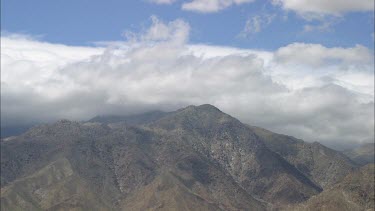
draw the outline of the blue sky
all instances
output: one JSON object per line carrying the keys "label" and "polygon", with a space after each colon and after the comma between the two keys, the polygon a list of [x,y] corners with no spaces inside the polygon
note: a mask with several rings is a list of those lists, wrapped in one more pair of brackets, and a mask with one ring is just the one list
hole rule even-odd
{"label": "blue sky", "polygon": [[[287,9],[279,4],[275,5],[270,1],[259,0],[238,5],[232,5],[217,12],[203,13],[198,11],[182,10],[183,1],[176,1],[170,4],[158,4],[145,0],[111,0],[101,1],[79,0],[66,0],[62,1],[38,0],[29,1],[19,0],[2,0],[2,32],[27,34],[35,36],[41,36],[44,41],[74,45],[91,45],[95,41],[120,40],[124,39],[122,35],[125,30],[138,31],[150,25],[150,16],[155,15],[165,21],[169,21],[180,18],[189,23],[191,28],[190,43],[202,43],[216,45],[272,50],[294,42],[318,43],[328,47],[338,46],[343,47],[349,47],[358,44],[373,49],[373,35],[374,19],[373,10],[338,9],[338,14],[324,14],[324,18],[308,20],[299,14],[298,8]],[[272,21],[263,24],[259,32],[249,34],[245,37],[238,36],[244,28],[247,20],[259,15],[259,20],[265,21],[266,17],[273,16]],[[327,28],[304,31],[304,26],[310,24],[320,26],[327,24]]]}

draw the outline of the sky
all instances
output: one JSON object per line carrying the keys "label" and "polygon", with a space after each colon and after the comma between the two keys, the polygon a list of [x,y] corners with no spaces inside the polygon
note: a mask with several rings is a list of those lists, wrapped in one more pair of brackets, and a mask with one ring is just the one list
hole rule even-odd
{"label": "sky", "polygon": [[49,122],[64,118],[75,120],[86,120],[96,115],[109,114],[132,114],[156,109],[170,111],[192,104],[196,105],[209,103],[246,123],[266,128],[276,132],[295,136],[311,142],[317,141],[330,145],[341,145],[374,141],[374,0],[299,0],[138,0],[124,1],[116,0],[98,1],[78,0],[36,1],[1,0],[1,121],[2,127]]}
{"label": "sky", "polygon": [[151,14],[167,22],[180,18],[189,23],[191,27],[190,42],[260,49],[273,50],[293,42],[319,43],[329,47],[339,46],[348,47],[358,44],[373,49],[373,28],[374,24],[373,5],[373,0],[335,0],[331,1],[319,0],[314,1],[304,0],[298,1],[290,0],[173,0],[113,0],[101,1],[79,0],[35,0],[31,1],[17,0],[2,0],[2,30],[14,33],[24,33],[42,37],[44,41],[74,45],[90,45],[94,42],[108,40],[122,40],[124,32],[128,30],[137,31],[148,25]]}

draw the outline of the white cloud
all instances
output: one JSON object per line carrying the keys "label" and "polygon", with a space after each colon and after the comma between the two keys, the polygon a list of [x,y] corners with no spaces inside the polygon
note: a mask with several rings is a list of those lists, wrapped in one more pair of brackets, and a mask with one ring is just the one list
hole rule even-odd
{"label": "white cloud", "polygon": [[72,63],[83,61],[93,55],[102,53],[104,49],[102,48],[76,47],[54,44],[32,40],[31,38],[17,35],[10,35],[5,37],[1,37],[1,83],[5,86],[4,89],[11,87],[15,89],[19,89],[18,85],[23,86],[29,86],[38,91],[42,92],[47,96],[54,96],[54,93],[50,90],[44,90],[44,85],[57,79],[56,70]]}
{"label": "white cloud", "polygon": [[374,11],[374,0],[272,0],[272,3],[279,6],[286,11],[292,11],[294,12],[305,20],[309,22],[315,22],[315,24],[308,23],[303,26],[303,31],[306,32],[316,31],[323,32],[329,32],[334,30],[333,26],[340,22],[344,19],[344,14],[352,12],[365,12]]}
{"label": "white cloud", "polygon": [[281,5],[285,10],[291,10],[299,14],[304,15],[340,15],[344,13],[350,12],[373,11],[374,9],[374,0],[273,0],[273,3]]}
{"label": "white cloud", "polygon": [[152,25],[142,37],[144,42],[145,41],[170,41],[178,43],[178,44],[185,43],[188,39],[190,28],[189,24],[180,19],[175,20],[170,22],[166,24],[160,21],[156,16],[152,16],[151,18],[152,22]]}
{"label": "white cloud", "polygon": [[321,20],[314,24],[312,24],[310,23],[303,26],[303,31],[306,32],[318,31],[319,32],[332,32],[333,30],[333,26],[343,20],[341,19],[343,18],[335,17],[326,17],[325,19]]}
{"label": "white cloud", "polygon": [[262,30],[268,25],[272,22],[276,15],[268,14],[263,14],[261,15],[256,15],[249,18],[247,20],[245,24],[245,26],[241,33],[240,32],[239,36],[244,38],[256,33],[258,33]]}
{"label": "white cloud", "polygon": [[278,49],[275,55],[275,59],[283,63],[287,63],[306,64],[312,66],[319,66],[333,64],[338,64],[342,63],[355,65],[372,63],[371,62],[373,58],[370,51],[365,47],[360,45],[350,48],[342,48],[338,47],[330,48],[325,47],[319,44],[294,43],[284,47]]}
{"label": "white cloud", "polygon": [[171,4],[175,2],[177,0],[148,0],[149,2],[157,4]]}
{"label": "white cloud", "polygon": [[233,5],[241,5],[241,4],[253,2],[255,0],[192,0],[192,1],[185,3],[183,3],[182,8],[184,10],[192,11],[196,12],[205,13],[211,13],[220,11]]}
{"label": "white cloud", "polygon": [[327,82],[341,86],[352,92],[356,92],[359,99],[364,102],[373,101],[374,95],[374,75],[373,71],[374,65],[372,58],[372,52],[364,46],[358,45],[351,48],[342,48],[338,47],[328,48],[319,44],[294,43],[280,48],[274,53],[273,62],[269,68],[273,70],[274,76],[274,80],[284,80],[287,87],[295,89],[327,84]]}
{"label": "white cloud", "polygon": [[27,39],[6,36],[1,38],[1,77],[1,118],[3,126],[29,121],[48,121],[64,118],[83,120],[99,114],[128,114],[153,109],[173,110],[190,104],[212,103],[228,113],[247,123],[303,138],[309,141],[340,142],[372,140],[374,135],[374,93],[372,53],[362,45],[349,48],[330,48],[315,44],[296,43],[281,48],[274,52],[201,45],[190,45],[186,43],[188,39],[189,25],[181,20],[165,23],[153,17],[151,27],[142,34],[136,34],[137,38],[135,42],[113,43],[109,49],[64,46]]}

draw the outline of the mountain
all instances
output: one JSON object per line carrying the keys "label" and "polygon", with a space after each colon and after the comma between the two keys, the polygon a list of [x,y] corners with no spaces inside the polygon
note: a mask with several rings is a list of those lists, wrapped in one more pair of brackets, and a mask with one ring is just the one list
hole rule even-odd
{"label": "mountain", "polygon": [[272,150],[276,152],[290,163],[294,165],[297,169],[321,187],[326,188],[336,183],[344,178],[347,174],[351,172],[356,168],[356,164],[343,154],[342,153],[331,149],[317,142],[312,143],[308,143],[290,136],[275,133],[258,127],[250,126],[250,127],[255,134],[259,136],[264,143]]}
{"label": "mountain", "polygon": [[160,119],[148,125],[153,130],[162,135],[168,137],[168,141],[176,145],[182,143],[188,144],[197,152],[227,172],[243,188],[257,197],[274,204],[295,203],[302,201],[319,192],[320,188],[318,187],[294,167],[277,154],[267,148],[262,141],[243,124],[229,115],[223,113],[216,108],[210,105],[203,105],[201,106],[190,106],[173,114]]}
{"label": "mountain", "polygon": [[[268,148],[277,153],[293,165],[306,176],[322,188],[332,185],[339,181],[345,176],[356,168],[358,163],[361,164],[365,164],[373,162],[374,154],[374,147],[369,144],[360,147],[350,151],[345,151],[342,153],[331,149],[317,142],[312,143],[308,143],[290,136],[274,133],[265,129],[253,126],[248,127],[265,143]],[[145,124],[159,119],[169,114],[158,110],[142,114],[129,116],[102,116],[91,119],[90,122],[112,123],[116,123],[120,122],[133,125]]]}
{"label": "mountain", "polygon": [[151,111],[149,112],[126,116],[111,115],[97,116],[89,120],[88,122],[110,123],[120,123],[118,122],[125,123],[131,125],[139,125],[151,122],[159,119],[169,114],[167,113],[169,112],[155,111]]}
{"label": "mountain", "polygon": [[346,155],[358,164],[361,165],[365,165],[370,163],[374,163],[375,152],[374,147],[375,149],[374,143],[365,143],[367,144],[362,144],[362,145],[353,149],[343,151],[344,154]]}
{"label": "mountain", "polygon": [[[97,117],[87,122],[75,122],[64,120],[51,124],[36,126],[19,136],[1,141],[1,210],[259,210],[276,209],[304,202],[334,184],[347,172],[354,172],[355,166],[346,157],[335,151],[316,144],[308,144],[300,140],[248,126],[210,105],[189,106],[170,113],[155,112],[127,117]],[[319,168],[328,168],[326,173]],[[284,140],[285,144],[278,145]]]}
{"label": "mountain", "polygon": [[292,210],[309,210],[344,211],[359,211],[366,210],[370,211],[375,209],[374,202],[375,201],[374,194],[374,170],[375,172],[374,164],[369,164],[362,167],[356,171],[349,174],[341,181],[332,187],[324,191],[318,195],[313,197],[306,202],[300,205]]}
{"label": "mountain", "polygon": [[73,209],[78,207],[84,210],[109,210],[110,208],[95,192],[88,184],[75,174],[69,161],[65,158],[58,158],[47,165],[31,174],[16,180],[9,185],[1,189],[1,210],[62,210]]}
{"label": "mountain", "polygon": [[[2,143],[1,152],[2,188],[1,203],[3,210],[63,210],[67,209],[96,210],[120,210],[124,208],[133,207],[137,211],[137,204],[129,198],[137,198],[139,193],[151,191],[148,200],[141,204],[151,209],[155,206],[177,206],[185,203],[189,205],[189,210],[217,210],[221,207],[232,209],[251,209],[262,210],[265,206],[236,184],[229,176],[195,152],[189,149],[183,150],[164,144],[162,140],[151,132],[143,129],[125,126],[117,129],[112,129],[106,125],[91,123],[83,124],[64,120],[51,125],[44,125],[31,130],[16,139]],[[184,207],[173,207],[178,210],[184,210]],[[166,199],[176,201],[172,205]]]}

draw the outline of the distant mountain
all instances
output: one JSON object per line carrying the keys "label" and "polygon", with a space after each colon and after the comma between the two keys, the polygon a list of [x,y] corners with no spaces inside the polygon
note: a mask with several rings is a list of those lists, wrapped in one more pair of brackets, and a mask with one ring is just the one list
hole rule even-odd
{"label": "distant mountain", "polygon": [[[347,175],[344,179],[332,187],[324,191],[318,195],[313,197],[306,202],[300,205],[293,209],[294,210],[312,210],[347,211],[359,211],[366,210],[371,211],[375,209],[374,202],[375,201],[374,194],[374,170],[374,164],[369,164],[364,166],[358,170]],[[288,210],[292,210],[291,208],[288,208]]]}
{"label": "distant mountain", "polygon": [[374,149],[375,147],[374,143],[366,143],[368,144],[363,144],[360,146],[353,149],[343,151],[344,154],[346,155],[358,164],[361,165],[365,165],[370,163],[374,163],[375,151]]}
{"label": "distant mountain", "polygon": [[52,124],[38,126],[17,137],[1,141],[1,210],[240,210],[258,210],[277,209],[302,203],[339,181],[347,173],[355,171],[355,165],[342,154],[318,144],[309,144],[291,137],[272,133],[263,129],[248,126],[210,105],[187,107],[170,113],[154,112],[126,117],[98,117],[83,123],[62,120]]}

